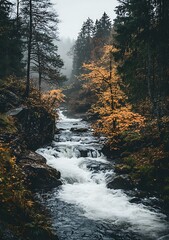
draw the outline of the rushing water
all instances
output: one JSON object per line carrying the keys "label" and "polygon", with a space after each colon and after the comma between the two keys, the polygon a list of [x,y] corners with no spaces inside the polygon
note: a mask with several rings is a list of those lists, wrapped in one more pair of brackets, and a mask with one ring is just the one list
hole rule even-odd
{"label": "rushing water", "polygon": [[115,175],[113,168],[101,151],[102,147],[101,143],[103,139],[98,139],[93,136],[90,125],[80,119],[72,119],[65,117],[62,111],[60,113],[60,120],[57,124],[57,128],[61,130],[55,137],[51,145],[47,147],[36,150],[47,159],[47,163],[61,172],[63,185],[49,193],[41,196],[43,200],[51,212],[53,219],[53,226],[56,230],[60,240],[137,240],[165,240],[169,239],[166,220],[163,214],[149,206],[146,206],[142,203],[138,204],[129,202],[132,198],[121,190],[108,189],[106,185]]}

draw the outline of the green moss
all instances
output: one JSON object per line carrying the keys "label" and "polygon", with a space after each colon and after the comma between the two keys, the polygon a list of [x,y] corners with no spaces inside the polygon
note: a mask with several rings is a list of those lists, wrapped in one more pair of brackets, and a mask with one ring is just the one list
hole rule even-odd
{"label": "green moss", "polygon": [[0,114],[0,133],[7,133],[5,132],[9,133],[13,134],[11,133],[16,133],[17,131],[17,129],[14,122],[13,118],[10,117],[5,114]]}
{"label": "green moss", "polygon": [[123,160],[125,164],[126,164],[130,167],[133,168],[136,164],[136,163],[135,159],[129,156],[130,157],[125,157]]}
{"label": "green moss", "polygon": [[141,140],[142,137],[140,133],[132,131],[125,131],[122,136],[123,136],[124,141],[127,142],[137,141]]}
{"label": "green moss", "polygon": [[154,171],[154,166],[152,165],[143,165],[136,167],[138,168],[141,175],[145,177],[151,177],[153,175]]}

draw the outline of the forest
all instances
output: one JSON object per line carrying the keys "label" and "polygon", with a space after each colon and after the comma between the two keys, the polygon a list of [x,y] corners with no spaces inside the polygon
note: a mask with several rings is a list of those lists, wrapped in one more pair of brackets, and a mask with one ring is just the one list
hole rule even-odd
{"label": "forest", "polygon": [[[51,219],[34,196],[37,188],[35,176],[40,177],[36,171],[30,178],[31,166],[27,167],[34,151],[51,141],[57,131],[54,126],[58,119],[57,109],[61,106],[66,106],[69,115],[82,117],[91,124],[95,137],[105,139],[103,149],[104,154],[115,161],[115,171],[119,174],[127,174],[133,186],[160,199],[162,207],[169,216],[168,204],[169,200],[169,27],[169,1],[163,0],[119,0],[116,9],[116,17],[113,23],[105,11],[96,21],[88,17],[83,24],[69,54],[74,58],[70,80],[62,74],[64,62],[58,52],[57,42],[59,38],[58,25],[60,20],[50,0],[28,0],[16,1],[0,0],[0,154],[0,239],[4,240],[59,239],[51,228]],[[56,184],[60,185],[58,172],[53,173],[51,168],[46,170],[50,172],[49,185]],[[43,160],[36,156],[38,163],[47,168]],[[41,176],[39,183],[41,191],[45,184]]]}

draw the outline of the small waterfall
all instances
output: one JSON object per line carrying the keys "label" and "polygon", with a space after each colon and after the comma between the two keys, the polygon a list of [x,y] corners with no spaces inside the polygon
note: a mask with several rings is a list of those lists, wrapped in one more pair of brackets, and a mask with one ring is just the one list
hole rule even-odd
{"label": "small waterfall", "polygon": [[[149,239],[153,240],[158,239],[163,239],[163,233],[167,229],[164,215],[142,204],[130,203],[130,197],[120,189],[115,190],[107,188],[107,182],[115,176],[113,168],[101,152],[102,146],[97,138],[93,136],[89,125],[80,119],[72,119],[65,117],[62,111],[60,113],[60,120],[57,125],[60,132],[55,138],[51,146],[36,150],[47,159],[47,163],[61,172],[63,184],[61,188],[54,190],[49,197],[47,204],[53,213],[54,221],[54,226],[60,235],[60,239],[70,239],[81,240],[79,239],[96,240],[100,239],[107,240],[145,240]],[[72,131],[76,128],[76,131]]]}

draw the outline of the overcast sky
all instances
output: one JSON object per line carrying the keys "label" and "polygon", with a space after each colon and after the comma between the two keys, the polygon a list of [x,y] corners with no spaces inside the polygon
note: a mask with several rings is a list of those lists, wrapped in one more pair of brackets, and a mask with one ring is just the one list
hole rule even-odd
{"label": "overcast sky", "polygon": [[96,19],[100,19],[104,12],[106,12],[113,22],[114,17],[115,19],[115,14],[114,10],[117,5],[117,0],[52,0],[55,5],[55,8],[59,16],[59,18],[61,22],[59,25],[59,37],[62,38],[62,37],[67,38],[76,39],[84,21],[86,21],[89,16],[94,22]]}

